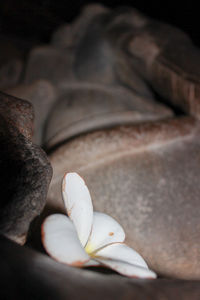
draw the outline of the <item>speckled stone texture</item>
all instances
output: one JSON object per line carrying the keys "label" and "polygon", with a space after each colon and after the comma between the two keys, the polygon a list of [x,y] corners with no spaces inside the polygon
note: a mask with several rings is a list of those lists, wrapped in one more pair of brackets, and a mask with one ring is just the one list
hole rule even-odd
{"label": "speckled stone texture", "polygon": [[138,251],[146,260],[150,267],[161,275],[180,278],[195,279],[200,279],[200,238],[199,213],[200,205],[199,201],[200,189],[198,183],[200,179],[199,123],[190,117],[130,126],[125,126],[103,131],[99,131],[79,137],[61,146],[49,156],[53,167],[54,173],[48,196],[47,210],[65,212],[64,206],[61,195],[61,181],[64,173],[74,171],[82,175],[90,189],[95,210],[107,213],[116,218],[125,229],[127,243]]}
{"label": "speckled stone texture", "polygon": [[52,174],[52,170],[45,154],[42,149],[32,143],[30,139],[32,132],[33,110],[31,105],[27,102],[1,93],[0,98],[0,179],[1,196],[0,207],[0,233],[21,244],[25,242],[30,223],[42,210],[45,204],[48,187]]}
{"label": "speckled stone texture", "polygon": [[57,97],[57,91],[55,87],[48,81],[40,79],[42,80],[37,80],[30,84],[22,84],[12,88],[5,90],[10,95],[17,97],[21,99],[27,100],[33,105],[35,118],[34,119],[33,142],[39,145],[42,144],[44,128],[50,111]]}
{"label": "speckled stone texture", "polygon": [[64,84],[62,91],[49,115],[49,116],[44,134],[44,141],[47,148],[51,148],[69,139],[78,135],[99,129],[109,128],[123,124],[128,124],[159,120],[160,119],[166,119],[174,115],[173,114],[172,110],[152,99],[145,98],[126,88],[119,86],[112,87],[100,84],[88,83],[76,83],[72,84]]}

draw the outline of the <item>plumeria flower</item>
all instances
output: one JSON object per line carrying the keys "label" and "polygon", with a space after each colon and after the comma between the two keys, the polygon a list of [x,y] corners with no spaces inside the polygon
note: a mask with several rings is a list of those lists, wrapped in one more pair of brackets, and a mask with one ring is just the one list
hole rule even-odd
{"label": "plumeria flower", "polygon": [[103,213],[97,212],[93,212],[93,207],[89,191],[83,179],[76,173],[67,173],[64,177],[62,186],[63,198],[68,216],[61,214],[53,214],[46,218],[42,226],[42,242],[48,254],[57,261],[64,263],[68,265],[80,267],[97,266],[101,265],[117,271],[119,273],[129,277],[146,278],[156,278],[156,274],[150,270],[142,257],[135,251],[123,243],[125,239],[125,234],[123,228],[111,217]]}

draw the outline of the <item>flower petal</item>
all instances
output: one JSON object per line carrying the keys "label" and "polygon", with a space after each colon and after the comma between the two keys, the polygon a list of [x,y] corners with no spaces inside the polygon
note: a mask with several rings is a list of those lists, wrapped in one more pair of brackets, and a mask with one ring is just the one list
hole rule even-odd
{"label": "flower petal", "polygon": [[93,259],[90,260],[84,264],[84,267],[96,267],[101,265],[101,263]]}
{"label": "flower petal", "polygon": [[48,254],[58,261],[69,265],[78,266],[83,266],[90,258],[85,251],[80,242],[78,238],[77,233],[73,224],[67,216],[60,214],[55,214],[46,218],[42,226],[42,241],[45,248]]}
{"label": "flower petal", "polygon": [[84,248],[88,240],[91,231],[93,218],[93,208],[90,194],[88,189],[83,179],[76,173],[68,173],[64,176],[63,181],[62,188],[64,203],[67,210],[68,215],[73,222],[77,231],[80,241]]}
{"label": "flower petal", "polygon": [[138,253],[134,250],[123,243],[113,243],[113,244],[106,246],[102,248],[98,251],[95,253],[95,257],[97,257],[125,262],[131,264],[139,266],[144,268],[148,268],[147,264],[146,263],[139,253]]}
{"label": "flower petal", "polygon": [[116,242],[123,242],[125,238],[125,234],[123,229],[116,220],[111,217],[110,216],[103,213],[98,212],[94,212],[93,218],[93,222],[92,231],[85,249],[87,253],[92,253],[102,247],[111,243]]}
{"label": "flower petal", "polygon": [[98,260],[101,264],[106,266],[113,270],[117,271],[119,273],[128,277],[139,278],[143,278],[152,279],[156,278],[156,274],[152,271],[147,268],[145,268],[138,266],[119,261],[112,260],[106,259],[98,259]]}

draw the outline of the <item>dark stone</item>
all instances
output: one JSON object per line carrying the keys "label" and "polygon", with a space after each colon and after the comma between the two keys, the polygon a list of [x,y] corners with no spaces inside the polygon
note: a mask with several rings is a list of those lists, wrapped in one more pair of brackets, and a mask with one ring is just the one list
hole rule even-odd
{"label": "dark stone", "polygon": [[43,132],[50,109],[51,110],[52,106],[55,101],[57,96],[57,92],[53,85],[49,82],[45,80],[38,80],[30,84],[25,84],[17,86],[14,88],[8,89],[6,92],[10,95],[26,100],[28,100],[33,106],[35,114],[33,142],[40,145],[43,143]]}
{"label": "dark stone", "polygon": [[18,60],[19,59],[14,59],[0,66],[0,88],[1,90],[4,89],[14,86],[19,83],[20,80],[22,75],[23,65],[22,61]]}
{"label": "dark stone", "polygon": [[63,26],[54,33],[52,40],[52,46],[37,47],[31,51],[25,73],[25,82],[28,83],[40,78],[49,80],[54,84],[59,85],[60,83],[79,82],[99,83],[107,85],[127,85],[140,95],[145,97],[154,98],[152,91],[143,79],[136,73],[128,62],[124,54],[123,43],[119,42],[124,34],[125,30],[129,32],[133,32],[133,27],[132,23],[126,28],[118,24],[114,27],[114,17],[110,10],[98,5],[93,5],[87,7],[82,13],[79,18],[69,25]]}
{"label": "dark stone", "polygon": [[78,79],[82,81],[94,82],[104,84],[112,84],[116,82],[115,75],[115,56],[111,47],[109,43],[106,39],[104,30],[105,24],[104,16],[93,19],[91,23],[86,32],[82,38],[79,42],[75,51],[74,71]]}
{"label": "dark stone", "polygon": [[182,109],[186,113],[195,116],[199,118],[200,114],[200,107],[199,103],[200,93],[200,83],[199,79],[200,75],[200,50],[194,45],[190,39],[185,33],[178,29],[169,25],[154,21],[143,16],[146,20],[145,24],[138,33],[133,33],[124,44],[129,53],[128,58],[131,62],[133,68],[146,80],[151,84],[156,91],[170,103]]}
{"label": "dark stone", "polygon": [[58,28],[53,34],[51,43],[55,46],[59,48],[75,48],[87,31],[90,26],[91,22],[96,18],[103,15],[107,15],[110,11],[109,9],[105,7],[100,4],[95,3],[84,7],[81,11],[80,15],[72,22],[69,24],[65,24]]}
{"label": "dark stone", "polygon": [[[113,25],[118,16],[114,16],[113,12],[104,8],[95,5],[93,6],[88,6],[83,12],[79,19],[74,22],[68,30],[71,34],[71,50],[74,54],[73,71],[77,80],[104,84],[108,85],[119,84],[129,85],[134,91],[143,96],[153,98],[153,94],[148,86],[133,69],[127,60],[124,54],[124,49],[122,49],[121,40],[123,41],[128,32],[133,32],[133,22],[124,28],[123,24],[114,26]],[[64,35],[67,31],[63,31],[63,42],[64,40]],[[68,34],[68,40],[69,38],[69,32]]]}
{"label": "dark stone", "polygon": [[32,131],[32,127],[33,115],[32,106],[27,102],[1,93],[0,106],[0,186],[2,195],[0,205],[0,233],[21,244],[25,242],[30,223],[42,210],[45,204],[47,192],[52,173],[51,167],[43,150],[31,142],[30,138]]}
{"label": "dark stone", "polygon": [[102,274],[82,269],[78,269],[58,263],[45,255],[25,247],[21,247],[10,241],[4,238],[0,237],[0,266],[1,270],[0,277],[0,295],[1,299],[28,299],[33,300],[37,299],[62,300],[70,300],[77,299],[84,300],[94,298],[97,300],[122,300],[120,299],[128,300],[132,299],[139,300],[143,299],[154,300],[158,300],[162,299],[169,300],[179,299],[186,300],[190,299],[195,300],[199,300],[200,288],[199,281],[175,280],[164,279],[150,280],[142,280],[125,278],[116,274]]}
{"label": "dark stone", "polygon": [[18,131],[27,138],[31,140],[33,133],[33,129],[34,113],[32,105],[28,102],[24,100],[20,99],[17,98],[4,93],[0,92],[0,113],[2,117],[6,120],[7,124],[17,128]]}
{"label": "dark stone", "polygon": [[57,84],[63,81],[70,81],[74,80],[73,67],[72,69],[73,57],[73,53],[66,49],[65,50],[61,50],[51,46],[41,46],[33,49],[30,53],[27,64],[26,68],[25,73],[24,83],[29,84],[39,79],[44,79],[49,81],[54,84]]}

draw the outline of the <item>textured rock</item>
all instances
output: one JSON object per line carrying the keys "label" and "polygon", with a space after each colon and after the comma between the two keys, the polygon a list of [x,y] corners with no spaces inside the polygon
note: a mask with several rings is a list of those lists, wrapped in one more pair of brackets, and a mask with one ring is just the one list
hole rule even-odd
{"label": "textured rock", "polygon": [[1,193],[0,210],[0,233],[21,244],[25,242],[30,223],[37,215],[39,215],[45,204],[48,187],[51,178],[52,172],[50,165],[43,150],[32,143],[30,139],[32,131],[33,111],[31,106],[28,102],[0,93],[0,100],[0,182]]}
{"label": "textured rock", "polygon": [[200,279],[200,273],[199,258],[200,254],[199,199],[200,190],[199,186],[200,174],[199,165],[200,161],[199,150],[199,124],[189,118],[182,118],[178,119],[117,128],[112,130],[98,131],[75,139],[61,146],[51,154],[50,158],[54,172],[54,176],[50,188],[48,199],[49,209],[56,211],[64,211],[60,190],[62,177],[65,172],[74,171],[80,173],[85,179],[90,189],[95,209],[109,214],[116,218],[125,229],[128,244],[141,253],[153,270],[164,276],[192,279]]}
{"label": "textured rock", "polygon": [[51,83],[45,80],[38,80],[30,84],[25,85],[27,84],[20,85],[14,88],[5,91],[8,93],[8,94],[22,99],[27,100],[32,103],[34,110],[35,115],[34,126],[34,132],[33,141],[37,144],[42,144],[42,142],[43,132],[48,115],[56,99],[57,95],[56,89],[54,87]]}
{"label": "textured rock", "polygon": [[0,111],[1,117],[5,119],[7,124],[17,128],[18,131],[27,138],[31,140],[33,133],[33,127],[34,113],[33,108],[29,102],[19,99],[16,98],[4,93],[0,92]]}

